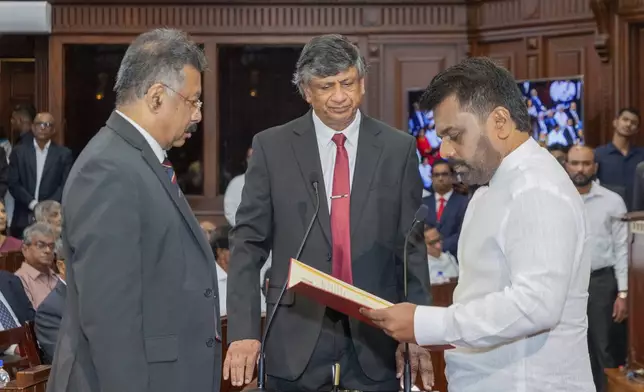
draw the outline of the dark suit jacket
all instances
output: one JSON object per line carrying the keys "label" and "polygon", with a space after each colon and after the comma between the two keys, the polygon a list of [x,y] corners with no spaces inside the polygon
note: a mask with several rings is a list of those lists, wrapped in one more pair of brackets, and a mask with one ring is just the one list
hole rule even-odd
{"label": "dark suit jacket", "polygon": [[634,182],[633,191],[632,211],[644,211],[644,162],[640,162],[636,167]]}
{"label": "dark suit jacket", "polygon": [[34,321],[34,310],[24,290],[21,280],[16,276],[6,271],[0,270],[0,291],[13,311],[20,324],[23,325],[28,321]]}
{"label": "dark suit jacket", "polygon": [[67,288],[66,284],[59,280],[56,286],[37,308],[35,316],[34,325],[37,340],[43,352],[44,360],[46,364],[51,364],[54,355],[58,333],[63,315]]}
{"label": "dark suit jacket", "polygon": [[7,162],[6,151],[2,148],[0,148],[0,199],[4,200],[4,197],[8,189],[9,185],[9,166]]}
{"label": "dark suit jacket", "polygon": [[71,171],[63,195],[63,242],[66,253],[67,295],[65,314],[60,329],[48,387],[51,392],[99,391],[106,392],[143,392],[214,391],[220,386],[221,344],[216,340],[220,335],[217,278],[213,253],[185,198],[173,184],[146,140],[128,121],[113,112],[107,123],[89,143],[80,155]]}
{"label": "dark suit jacket", "polygon": [[[291,122],[262,132],[255,136],[252,144],[253,152],[245,178],[246,183],[231,236],[232,251],[228,274],[228,336],[230,341],[260,338],[260,296],[258,282],[261,267],[272,249],[272,266],[267,298],[267,314],[271,313],[281,287],[287,278],[290,257],[294,257],[314,211],[315,198],[311,180],[311,173],[317,173],[321,202],[318,221],[313,227],[300,260],[326,273],[331,273],[331,254],[332,246],[329,211],[314,127],[310,112]],[[419,173],[415,139],[363,114],[360,126],[357,155],[351,193],[351,239],[354,285],[389,301],[398,302],[402,300],[402,256],[404,238],[421,203],[422,185]],[[302,373],[312,353],[321,330],[325,308],[309,298],[288,292],[277,315],[267,342],[267,374],[293,381]],[[351,333],[360,364],[367,376],[377,381],[395,381],[395,350],[398,344],[380,330],[350,318]],[[410,244],[408,285],[410,303],[430,304],[429,278],[424,241],[415,240]],[[418,227],[417,234],[421,239],[422,228]]]}
{"label": "dark suit jacket", "polygon": [[[30,213],[29,204],[35,199],[34,195],[36,187],[37,173],[36,153],[33,143],[29,144],[25,142],[15,146],[11,152],[9,168],[9,189],[15,200],[14,212],[12,226],[23,229],[30,224],[29,219]],[[63,188],[73,163],[72,151],[67,148],[56,144],[52,141],[49,147],[40,185],[38,199],[39,201],[50,200],[61,201]],[[19,236],[23,233],[13,233]]]}
{"label": "dark suit jacket", "polygon": [[457,257],[458,241],[466,209],[469,201],[468,196],[458,193],[454,191],[447,202],[444,209],[440,222],[437,222],[435,193],[423,198],[423,202],[429,209],[426,221],[428,225],[437,227],[443,239],[442,247],[444,251],[449,251],[453,256]]}

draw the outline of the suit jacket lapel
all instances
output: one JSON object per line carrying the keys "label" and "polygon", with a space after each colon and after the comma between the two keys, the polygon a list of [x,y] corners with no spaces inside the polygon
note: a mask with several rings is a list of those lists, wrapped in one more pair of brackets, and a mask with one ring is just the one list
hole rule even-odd
{"label": "suit jacket lapel", "polygon": [[357,228],[368,197],[371,186],[382,151],[382,143],[377,136],[380,132],[379,127],[368,117],[363,114],[360,129],[355,168],[353,177],[350,201],[350,213],[351,235],[355,234]]}
{"label": "suit jacket lapel", "polygon": [[141,154],[144,160],[151,168],[156,176],[163,186],[173,202],[190,228],[192,233],[209,261],[212,257],[212,251],[197,221],[184,196],[180,192],[178,186],[171,183],[170,178],[147,142],[139,132],[127,121],[117,113],[113,112],[107,122],[107,125],[137,149],[141,150]]}
{"label": "suit jacket lapel", "polygon": [[52,142],[51,143],[48,150],[43,169],[42,178],[45,178],[46,174],[55,164],[59,151],[56,145]]}
{"label": "suit jacket lapel", "polygon": [[426,219],[430,222],[434,222],[434,224],[438,223],[437,220],[436,207],[436,203],[435,194],[433,193],[428,197],[427,201],[428,213],[428,219]]}
{"label": "suit jacket lapel", "polygon": [[318,221],[327,240],[330,246],[332,244],[331,235],[329,210],[327,194],[325,187],[318,146],[311,111],[294,123],[292,145],[293,150],[300,169],[303,180],[313,206],[315,205],[315,194],[312,186],[310,180],[311,173],[317,173],[319,182],[318,186],[320,201],[320,207],[318,217]]}
{"label": "suit jacket lapel", "polygon": [[[27,157],[26,161],[28,172],[29,179],[30,183],[33,183],[33,191],[35,191],[37,178],[37,164],[35,147],[33,143],[30,143],[26,149],[25,149]],[[35,198],[38,198],[38,195],[34,195]]]}

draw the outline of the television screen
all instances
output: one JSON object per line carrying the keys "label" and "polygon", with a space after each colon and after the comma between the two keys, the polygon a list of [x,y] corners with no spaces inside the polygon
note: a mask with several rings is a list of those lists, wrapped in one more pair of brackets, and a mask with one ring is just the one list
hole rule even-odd
{"label": "television screen", "polygon": [[583,77],[573,77],[563,79],[533,80],[519,81],[518,85],[524,97],[531,120],[532,130],[532,136],[542,144],[546,146],[557,144],[569,147],[575,144],[584,144],[583,117]]}
{"label": "television screen", "polygon": [[421,89],[407,90],[407,103],[408,107],[407,126],[409,133],[416,137],[417,143],[417,152],[420,164],[419,168],[425,189],[431,190],[432,179],[431,178],[431,169],[434,162],[440,158],[439,150],[440,148],[440,139],[437,137],[434,125],[433,111],[424,111],[419,108],[419,101],[425,91]]}

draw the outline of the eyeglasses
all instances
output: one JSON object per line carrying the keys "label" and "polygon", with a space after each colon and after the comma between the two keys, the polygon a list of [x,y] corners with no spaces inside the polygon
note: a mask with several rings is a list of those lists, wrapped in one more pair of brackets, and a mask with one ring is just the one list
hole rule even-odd
{"label": "eyeglasses", "polygon": [[56,244],[54,243],[48,243],[41,241],[37,241],[37,242],[33,244],[37,249],[42,251],[48,249],[51,251],[54,251],[55,249]]}
{"label": "eyeglasses", "polygon": [[52,122],[34,122],[34,125],[42,129],[48,128],[52,128],[54,125],[54,123]]}
{"label": "eyeglasses", "polygon": [[179,96],[180,97],[186,102],[193,106],[196,110],[201,110],[203,103],[201,100],[197,99],[191,100],[187,98],[183,95],[169,86],[163,83],[161,83],[162,85]]}

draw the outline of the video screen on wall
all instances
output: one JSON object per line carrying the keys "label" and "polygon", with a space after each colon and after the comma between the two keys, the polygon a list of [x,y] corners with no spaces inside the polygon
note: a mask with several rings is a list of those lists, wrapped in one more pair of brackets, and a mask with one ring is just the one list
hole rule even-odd
{"label": "video screen on wall", "polygon": [[[532,127],[531,133],[534,138],[546,147],[558,144],[569,147],[575,144],[584,144],[583,117],[583,76],[577,76],[568,78],[553,79],[526,80],[517,82],[526,104]],[[424,90],[420,89],[407,90],[407,131],[417,139],[417,152],[420,164],[419,168],[425,189],[431,190],[431,167],[435,161],[441,159],[440,152],[440,138],[436,135],[433,112],[421,110],[419,106],[419,102]]]}
{"label": "video screen on wall", "polygon": [[569,147],[575,144],[584,144],[583,109],[583,76],[560,79],[547,79],[518,81],[518,85],[524,97],[531,120],[532,128],[532,136],[546,146],[557,144]]}

